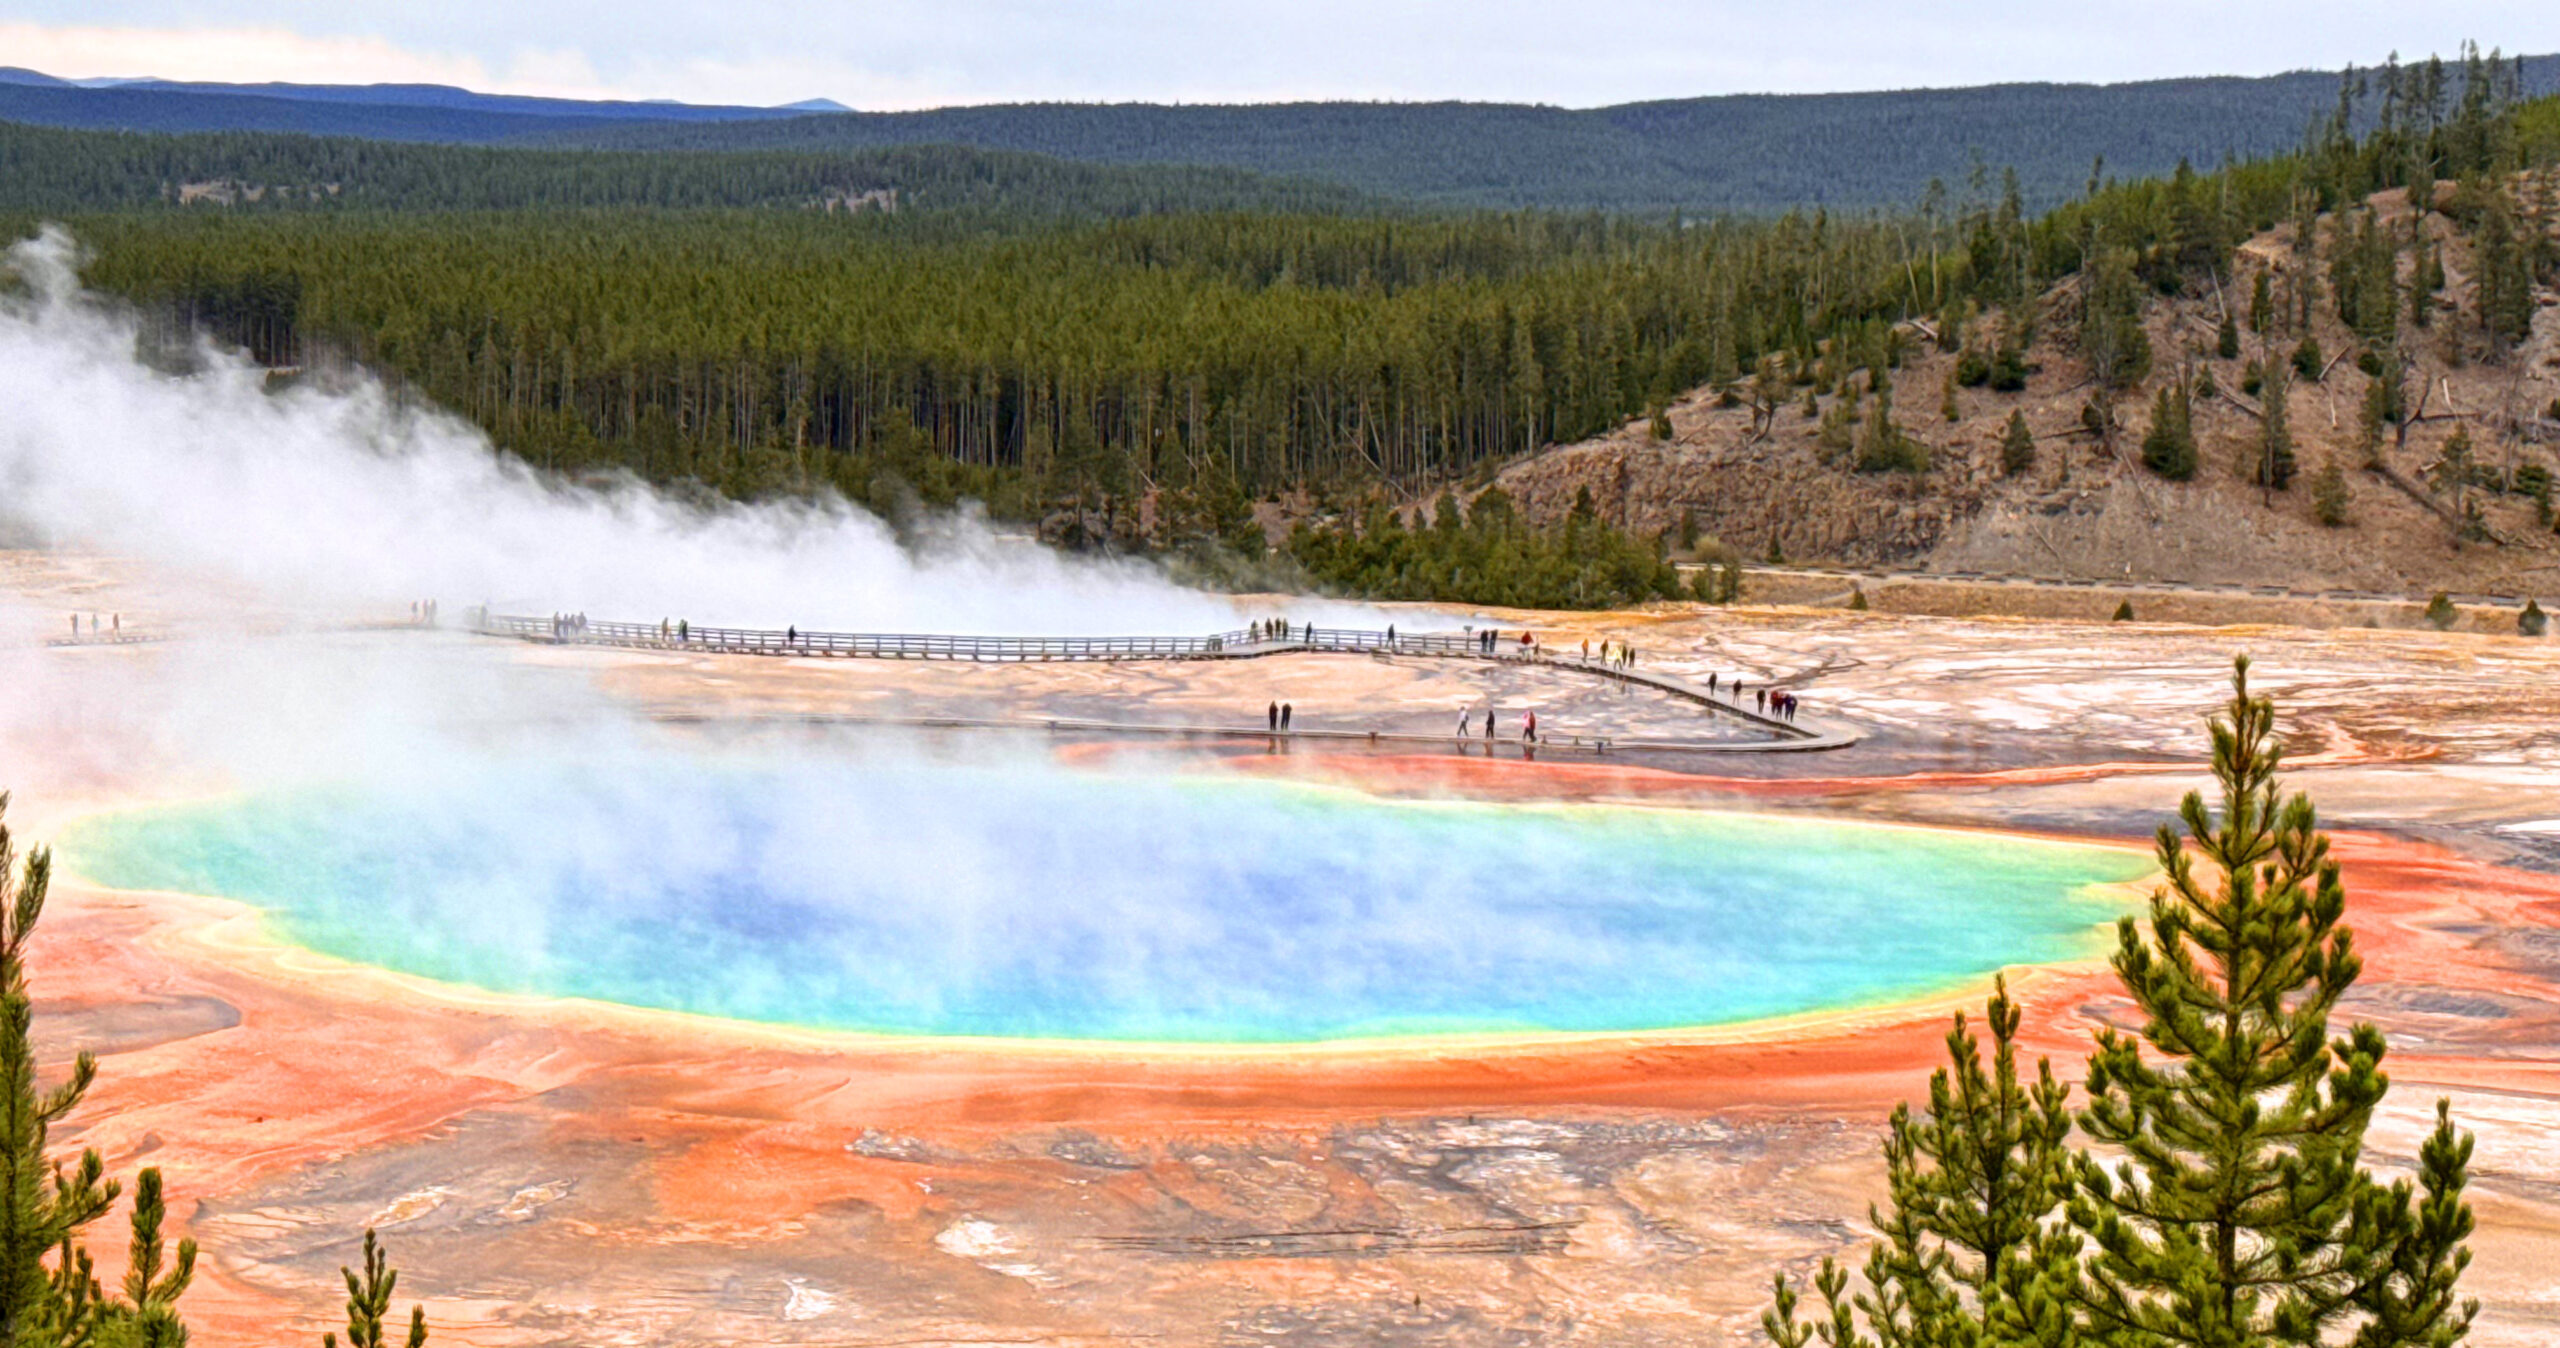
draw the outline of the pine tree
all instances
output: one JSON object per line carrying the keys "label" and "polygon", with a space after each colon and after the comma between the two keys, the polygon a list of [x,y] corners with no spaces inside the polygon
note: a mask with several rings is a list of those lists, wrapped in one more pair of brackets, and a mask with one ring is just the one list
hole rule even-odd
{"label": "pine tree", "polygon": [[2237,358],[2241,353],[2241,344],[2238,327],[2231,313],[2227,309],[2222,313],[2217,332],[2217,355],[2223,359]]}
{"label": "pine tree", "polygon": [[77,1344],[92,1338],[107,1315],[105,1296],[78,1241],[81,1230],[109,1210],[122,1186],[105,1178],[103,1160],[95,1149],[84,1149],[75,1164],[62,1168],[46,1154],[50,1128],[79,1103],[96,1076],[95,1058],[85,1051],[77,1056],[68,1079],[48,1092],[37,1090],[31,1039],[32,1003],[26,980],[25,949],[48,895],[51,862],[50,849],[32,848],[21,867],[4,818],[8,797],[0,792],[0,1187],[0,1316],[0,1344]]}
{"label": "pine tree", "polygon": [[2120,600],[2119,604],[2112,614],[2110,621],[2117,622],[2129,622],[2135,620],[2135,614],[2129,599]]}
{"label": "pine tree", "polygon": [[2158,390],[2150,424],[2145,434],[2142,447],[2144,465],[2164,478],[2182,481],[2193,477],[2199,463],[2191,426],[2191,407],[2186,389],[2182,382],[2174,381]]}
{"label": "pine tree", "polygon": [[2259,453],[2256,457],[2255,480],[2263,487],[2279,491],[2288,489],[2297,467],[2294,446],[2289,426],[2290,380],[2282,366],[2267,370],[2263,392],[2263,416],[2260,431]]}
{"label": "pine tree", "polygon": [[2321,468],[2313,480],[2311,490],[2312,507],[2315,520],[2325,527],[2342,527],[2348,522],[2351,499],[2350,489],[2334,455],[2325,456]]}
{"label": "pine tree", "polygon": [[[389,1268],[374,1231],[368,1228],[363,1239],[362,1273],[342,1266],[342,1274],[349,1292],[347,1339],[348,1348],[383,1348],[385,1337],[384,1318],[389,1309],[397,1280],[397,1271]],[[429,1338],[422,1306],[413,1306],[404,1348],[423,1348]],[[334,1332],[323,1336],[324,1348],[336,1348],[338,1341]]]}
{"label": "pine tree", "polygon": [[2129,255],[2120,249],[2103,252],[2083,275],[2081,346],[2093,379],[2103,395],[2132,386],[2146,377],[2151,367],[2152,349],[2141,319],[2142,297]]}
{"label": "pine tree", "polygon": [[2164,825],[2156,846],[2167,884],[2152,900],[2148,933],[2130,916],[2121,922],[2114,967],[2144,1020],[2137,1034],[2103,1028],[2091,1058],[2081,1130],[2122,1159],[2081,1154],[2069,1216],[2093,1246],[2079,1293],[2091,1336],[2133,1344],[2234,1348],[2270,1343],[2354,1342],[2364,1348],[2445,1348],[2466,1333],[2477,1303],[2455,1300],[2472,1219],[2462,1198],[2470,1146],[2441,1110],[2414,1190],[2406,1181],[2384,1188],[2361,1164],[2365,1130],[2388,1087],[2381,1031],[2361,1022],[2333,1042],[2329,1018],[2362,966],[2344,919],[2345,891],[2307,796],[2280,797],[2272,702],[2250,693],[2245,657],[2236,663],[2227,715],[2212,726],[2212,766],[2222,797],[2218,818],[2194,792],[2181,805],[2188,841]]}
{"label": "pine tree", "polygon": [[1796,1320],[1799,1295],[1781,1275],[1763,1329],[1778,1348],[1801,1348],[1817,1337],[1836,1348],[1870,1344],[1938,1348],[1989,1342],[2033,1342],[2053,1348],[2075,1342],[2067,1293],[2081,1241],[2059,1219],[2074,1178],[2068,1087],[2041,1058],[2031,1079],[2022,1073],[2015,1041],[2023,1018],[2001,978],[1984,1012],[1993,1047],[1988,1067],[1969,1017],[1959,1011],[1945,1040],[1949,1062],[1930,1079],[1927,1113],[1915,1115],[1907,1102],[1893,1111],[1884,1143],[1889,1201],[1868,1215],[1882,1238],[1868,1252],[1862,1293],[1848,1295],[1846,1274],[1828,1259],[1814,1283],[1829,1317],[1817,1325]]}
{"label": "pine tree", "polygon": [[2002,435],[2000,458],[2001,470],[2004,476],[2015,477],[2030,470],[2035,462],[2036,450],[2034,437],[2021,411],[2013,411]]}

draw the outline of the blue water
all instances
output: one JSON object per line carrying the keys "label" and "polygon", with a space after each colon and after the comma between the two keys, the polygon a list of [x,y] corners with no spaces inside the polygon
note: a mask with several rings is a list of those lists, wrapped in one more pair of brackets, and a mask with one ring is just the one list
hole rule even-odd
{"label": "blue water", "polygon": [[2127,852],[2018,839],[1767,816],[1607,807],[1392,802],[1337,790],[1219,778],[1138,778],[1035,769],[650,760],[599,767],[523,762],[399,786],[273,794],[91,818],[61,840],[65,862],[103,885],[217,894],[257,905],[281,937],[333,956],[462,984],[806,1026],[899,1032],[1128,1040],[1269,1042],[1449,1031],[1599,1031],[1703,1025],[1891,1000],[1977,979],[2004,965],[2082,955],[2116,908],[2084,887],[2141,875],[2147,861]]}

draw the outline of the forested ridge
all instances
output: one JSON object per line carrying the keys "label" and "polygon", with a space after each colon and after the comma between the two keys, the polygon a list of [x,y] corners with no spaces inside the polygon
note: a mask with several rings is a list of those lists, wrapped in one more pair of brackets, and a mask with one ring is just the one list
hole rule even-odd
{"label": "forested ridge", "polygon": [[[961,144],[1095,163],[1205,165],[1323,181],[1372,195],[1461,208],[1602,209],[1629,212],[1775,212],[1798,206],[1899,207],[1918,201],[1932,181],[1961,182],[1976,161],[2016,170],[2027,207],[2040,210],[2076,195],[2095,157],[2127,176],[2167,174],[2182,157],[2201,166],[2291,151],[2332,100],[2335,76],[2309,71],[2270,76],[2159,80],[2106,86],[2034,84],[1816,95],[1734,95],[1575,109],[1515,104],[1333,102],[1267,105],[1027,104],[777,118],[768,110],[733,110],[746,120],[635,122],[631,105],[595,105],[597,117],[564,103],[532,116],[494,98],[454,107],[272,96],[248,85],[217,94],[184,88],[83,89],[0,84],[0,119],[59,126],[161,132],[229,130],[348,135],[407,141],[546,144],[632,149],[790,149],[833,153],[892,145]],[[2560,55],[2522,59],[2518,73],[2526,94],[2560,93]]]}
{"label": "forested ridge", "polygon": [[1322,211],[1384,208],[1347,189],[1317,182],[1279,180],[1221,167],[1089,165],[1029,154],[943,145],[892,146],[852,151],[659,152],[502,149],[249,132],[218,132],[171,136],[61,129],[0,122],[0,211],[72,212],[186,207],[236,210],[446,211],[637,207],[969,211],[999,215],[1115,216],[1157,211]]}
{"label": "forested ridge", "polygon": [[[1450,206],[1667,212],[1776,211],[1800,206],[1909,207],[1937,181],[1960,182],[1979,161],[2015,171],[2027,207],[2042,210],[2079,194],[2094,158],[2129,176],[2165,174],[2182,158],[2203,166],[2294,151],[2336,98],[2335,73],[2300,72],[2272,77],[2169,80],[2107,86],[2036,84],[1818,95],[1733,95],[1581,109],[1502,104],[1311,103],[1256,106],[1017,104],[691,126],[626,125],[562,128],[539,134],[553,143],[640,148],[836,148],[926,141],[1007,148],[1108,163],[1203,163],[1334,181],[1372,193]],[[2521,60],[2518,87],[2529,93],[2560,93],[2560,55]]]}
{"label": "forested ridge", "polygon": [[[883,509],[968,496],[1067,540],[1135,548],[1249,542],[1246,500],[1289,492],[1358,531],[1364,495],[1420,498],[1517,456],[1621,425],[1704,383],[1764,410],[1827,398],[1824,443],[1840,472],[1925,471],[1926,450],[1894,429],[1890,382],[1906,343],[1931,338],[1966,349],[1976,382],[2007,388],[2033,334],[2035,297],[2078,274],[2077,340],[2099,370],[2098,414],[2113,433],[2107,393],[2149,356],[2133,344],[2144,295],[2221,287],[2240,239],[2426,177],[2466,183],[2466,218],[2514,223],[2534,211],[2501,177],[2552,146],[2554,103],[2527,103],[2514,65],[2480,56],[2448,72],[2414,68],[2333,87],[2333,111],[2303,150],[2210,171],[2093,185],[2082,200],[2034,214],[2014,176],[1982,172],[1906,214],[1845,216],[1820,210],[1698,221],[1539,213],[1174,212],[1106,221],[1069,213],[829,214],[807,209],[256,210],[143,208],[69,217],[95,254],[87,279],[183,329],[208,329],[280,367],[365,362],[411,396],[462,413],[535,465],[567,473],[613,468],[744,497],[830,488]],[[2539,257],[2510,248],[2497,284],[2528,298]],[[1360,548],[1304,552],[1374,576],[1383,563]],[[1448,567],[1416,555],[1394,586]]]}

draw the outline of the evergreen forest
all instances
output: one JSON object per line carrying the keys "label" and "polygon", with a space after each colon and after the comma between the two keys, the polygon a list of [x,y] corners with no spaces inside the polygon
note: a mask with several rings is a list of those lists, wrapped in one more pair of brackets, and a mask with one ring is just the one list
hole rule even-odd
{"label": "evergreen forest", "polygon": [[[1981,353],[1968,381],[2008,386],[2036,306],[2007,307],[2076,277],[2083,295],[2080,341],[2109,384],[2140,379],[2142,296],[2221,287],[2236,243],[2256,231],[2419,180],[2456,183],[2475,217],[2506,222],[2517,294],[2552,269],[2550,212],[2509,176],[2560,143],[2560,103],[2529,100],[2521,65],[2472,51],[2459,64],[2394,67],[2337,81],[2334,107],[2287,154],[2125,182],[2093,168],[2081,197],[2039,213],[2012,174],[1978,170],[1905,211],[1684,218],[1588,213],[1375,211],[1331,190],[1208,171],[1096,168],[1023,155],[903,149],[826,163],[821,156],[505,150],[228,135],[171,138],[6,128],[0,150],[21,166],[12,233],[59,218],[93,251],[87,282],[142,306],[170,336],[203,331],[294,377],[323,378],[360,361],[409,398],[458,413],[537,467],[568,475],[624,473],[743,498],[831,490],[884,512],[971,497],[1062,542],[1122,549],[1259,548],[1251,502],[1290,499],[1316,526],[1291,550],[1324,581],[1384,593],[1491,599],[1481,565],[1381,563],[1368,549],[1307,542],[1329,531],[1362,532],[1364,501],[1426,502],[1519,456],[1631,422],[1701,384],[1767,407],[1862,386],[1879,405],[1906,345],[1924,332]],[[1585,559],[1504,593],[1605,602],[1668,591],[1616,562]],[[1891,429],[1890,412],[1837,428],[1843,471],[1924,471],[1927,454]],[[296,188],[226,205],[173,203],[166,184],[206,171]],[[902,207],[825,210],[822,198],[894,189]]]}

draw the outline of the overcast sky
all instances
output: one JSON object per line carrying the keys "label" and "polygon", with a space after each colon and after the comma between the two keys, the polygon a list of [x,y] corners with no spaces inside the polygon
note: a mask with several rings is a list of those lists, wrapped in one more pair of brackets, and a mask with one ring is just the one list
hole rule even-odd
{"label": "overcast sky", "polygon": [[2545,0],[2280,0],[2042,0],[1953,5],[1881,0],[1086,0],[567,0],[0,0],[0,62],[67,76],[150,75],[183,79],[320,82],[430,81],[501,92],[766,104],[823,96],[866,109],[1027,100],[1265,101],[1315,98],[1503,100],[1579,106],[1718,93],[1828,91],[2032,80],[2117,81],[2205,73],[2252,74],[2376,61],[2389,52],[2451,54],[2464,38],[2526,54],[2560,51],[2560,4]]}

